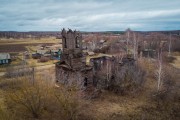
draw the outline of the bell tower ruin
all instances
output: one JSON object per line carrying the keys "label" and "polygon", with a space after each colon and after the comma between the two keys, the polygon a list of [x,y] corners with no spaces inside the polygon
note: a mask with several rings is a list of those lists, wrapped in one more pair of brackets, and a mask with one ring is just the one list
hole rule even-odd
{"label": "bell tower ruin", "polygon": [[63,51],[61,55],[61,61],[63,61],[67,64],[73,69],[79,69],[83,67],[84,65],[85,67],[85,57],[83,56],[82,47],[82,34],[79,33],[81,32],[74,31],[73,32],[70,28],[67,32],[64,28],[61,33],[62,37],[62,41]]}
{"label": "bell tower ruin", "polygon": [[87,66],[86,63],[86,55],[83,54],[82,47],[82,35],[80,32],[74,31],[73,32],[70,28],[67,32],[64,28],[61,33],[62,39],[62,43],[63,49],[61,55],[61,60],[57,63],[56,64],[56,81],[67,85],[76,85],[80,87],[78,88],[86,88],[93,85],[93,70],[92,66]]}
{"label": "bell tower ruin", "polygon": [[76,50],[74,51],[78,52],[82,51],[82,34],[80,34],[80,32],[75,31],[77,30],[73,31],[72,31],[70,28],[67,32],[64,28],[61,33],[62,37],[63,51],[64,52],[71,50]]}

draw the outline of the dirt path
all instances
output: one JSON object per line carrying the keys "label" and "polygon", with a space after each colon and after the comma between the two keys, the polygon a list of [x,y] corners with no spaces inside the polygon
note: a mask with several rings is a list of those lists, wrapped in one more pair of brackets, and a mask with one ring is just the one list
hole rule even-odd
{"label": "dirt path", "polygon": [[[51,64],[49,65],[37,66],[35,67],[35,71],[37,71],[37,72],[45,70],[52,67],[55,67],[55,64]],[[5,75],[6,72],[0,72],[0,77]]]}
{"label": "dirt path", "polygon": [[0,72],[0,77],[5,75],[5,72]]}

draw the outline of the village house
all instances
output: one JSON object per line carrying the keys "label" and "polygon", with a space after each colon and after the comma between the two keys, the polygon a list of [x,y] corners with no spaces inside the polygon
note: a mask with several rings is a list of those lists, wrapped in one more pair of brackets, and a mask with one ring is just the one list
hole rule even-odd
{"label": "village house", "polygon": [[32,58],[37,59],[42,58],[40,57],[45,55],[46,56],[50,56],[50,53],[49,55],[50,51],[48,50],[38,50],[34,53],[32,53]]}
{"label": "village house", "polygon": [[11,58],[9,53],[0,53],[0,65],[5,64],[9,64],[11,62]]}
{"label": "village house", "polygon": [[61,49],[55,50],[51,49],[53,50],[49,49],[47,50],[38,50],[34,53],[32,53],[32,58],[36,59],[40,59],[42,56],[45,57],[49,58],[50,59],[60,60]]}

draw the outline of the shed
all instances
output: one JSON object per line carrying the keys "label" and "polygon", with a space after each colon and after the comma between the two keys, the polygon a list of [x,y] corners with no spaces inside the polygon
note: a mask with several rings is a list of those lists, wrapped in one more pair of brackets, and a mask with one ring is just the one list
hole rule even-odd
{"label": "shed", "polygon": [[42,55],[43,55],[49,52],[48,50],[37,50],[36,53]]}

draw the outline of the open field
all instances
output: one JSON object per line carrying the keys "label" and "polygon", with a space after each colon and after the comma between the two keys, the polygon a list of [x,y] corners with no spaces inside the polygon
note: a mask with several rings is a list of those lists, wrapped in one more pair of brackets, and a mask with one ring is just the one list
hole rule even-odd
{"label": "open field", "polygon": [[[18,65],[22,63],[23,55],[22,53],[26,51],[27,51],[31,54],[37,50],[37,46],[42,45],[51,45],[58,44],[62,41],[60,39],[56,39],[53,37],[49,38],[33,39],[26,38],[28,39],[5,39],[1,38],[0,43],[0,52],[3,53],[10,53],[11,56],[16,56],[16,59],[11,62],[11,64],[7,65],[1,65],[0,68],[0,72],[5,72],[7,67],[12,67]],[[42,63],[37,60],[38,59],[33,59],[30,57],[31,58],[26,60],[26,61],[29,66],[36,66],[49,65],[54,63],[58,61],[55,60],[51,60],[47,62]]]}
{"label": "open field", "polygon": [[38,40],[30,39],[25,39],[21,40],[15,39],[6,39],[0,40],[0,52],[7,52],[11,53],[18,52],[23,52],[27,50],[26,47],[29,46],[45,45],[51,45],[60,43],[60,39],[50,38],[46,38],[48,39],[42,38],[44,39],[36,39]]}
{"label": "open field", "polygon": [[28,38],[24,39],[7,39],[3,38],[5,39],[1,38],[0,40],[0,44],[6,45],[13,44],[33,44],[37,43],[35,44],[44,43],[60,43],[60,39],[57,39],[53,37],[49,38],[45,38],[35,39]]}
{"label": "open field", "polygon": [[[38,59],[34,59],[30,58],[31,59],[26,59],[26,64],[31,67],[39,67],[49,65],[53,65],[58,61],[56,60],[50,60],[47,62],[38,62]],[[4,65],[0,65],[0,72],[3,72],[4,73],[8,67],[12,67],[20,65],[22,62],[22,54],[17,54],[16,57],[17,55],[17,59],[11,62],[11,64]]]}
{"label": "open field", "polygon": [[32,43],[30,44],[10,44],[0,45],[0,52],[6,52],[11,53],[22,52],[27,51],[26,47],[29,46],[36,46],[41,44],[42,45],[51,45],[55,43]]}

